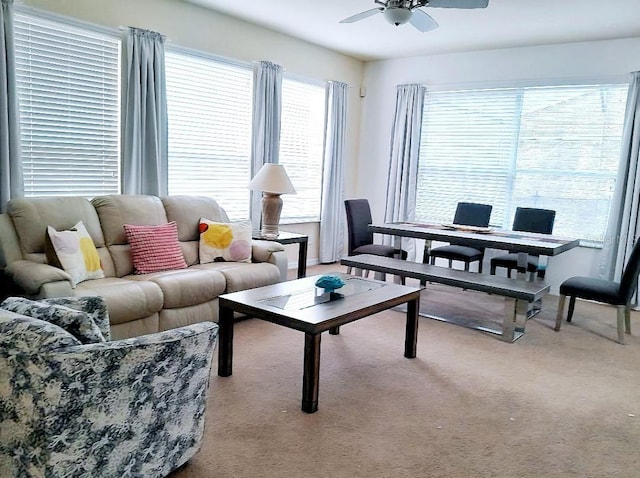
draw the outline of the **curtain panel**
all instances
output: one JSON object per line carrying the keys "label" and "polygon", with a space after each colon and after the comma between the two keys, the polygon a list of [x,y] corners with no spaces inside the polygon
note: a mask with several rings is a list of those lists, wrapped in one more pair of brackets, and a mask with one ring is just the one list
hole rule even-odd
{"label": "curtain panel", "polygon": [[599,276],[609,280],[620,280],[625,265],[635,243],[640,237],[639,213],[640,201],[640,71],[631,72],[631,79],[628,92],[621,149],[620,165],[605,238],[600,264]]}
{"label": "curtain panel", "polygon": [[[390,158],[386,197],[385,222],[410,221],[415,220],[419,152],[424,98],[426,89],[423,85],[415,84],[397,86],[395,114],[392,127],[390,151]],[[415,240],[408,238],[402,238],[402,249],[407,250],[408,260],[414,260],[416,256],[415,245]],[[394,239],[389,236],[384,236],[384,244],[392,245]]]}
{"label": "curtain panel", "polygon": [[[281,107],[282,103],[282,66],[266,61],[261,61],[254,63],[253,122],[251,176],[253,179],[264,163],[278,163],[280,135]],[[261,191],[251,191],[250,216],[253,230],[259,230],[261,225]]]}
{"label": "curtain panel", "polygon": [[13,15],[14,0],[0,0],[0,212],[5,212],[7,201],[12,198],[23,196],[23,182],[20,143],[20,134],[19,111],[15,70],[16,72]]}
{"label": "curtain panel", "polygon": [[124,40],[123,59],[124,65],[122,119],[122,194],[141,194],[168,195],[168,128],[164,47],[164,37],[159,33],[130,27]]}
{"label": "curtain panel", "polygon": [[345,219],[344,208],[344,159],[345,137],[347,114],[347,84],[330,80],[327,85],[327,112],[325,124],[325,139],[323,169],[323,179],[321,203],[319,257],[320,263],[332,263],[340,260],[344,251],[344,223]]}

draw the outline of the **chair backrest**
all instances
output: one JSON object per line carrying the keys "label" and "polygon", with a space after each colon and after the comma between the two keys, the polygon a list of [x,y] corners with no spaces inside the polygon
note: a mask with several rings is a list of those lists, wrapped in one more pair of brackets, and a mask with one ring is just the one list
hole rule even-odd
{"label": "chair backrest", "polygon": [[545,234],[552,234],[556,212],[554,210],[534,208],[517,207],[512,228],[514,231],[518,231]]}
{"label": "chair backrest", "polygon": [[454,224],[482,227],[486,227],[489,225],[490,217],[492,209],[492,205],[464,202],[458,202],[454,218]]}
{"label": "chair backrest", "polygon": [[373,234],[368,227],[372,222],[372,218],[369,203],[367,199],[350,199],[344,201],[346,213],[348,234],[348,254],[352,255],[353,250],[363,245],[369,244],[373,244]]}
{"label": "chair backrest", "polygon": [[633,248],[630,256],[624,268],[620,284],[620,292],[626,303],[630,301],[637,287],[638,281],[638,277],[640,273],[640,240],[638,240]]}

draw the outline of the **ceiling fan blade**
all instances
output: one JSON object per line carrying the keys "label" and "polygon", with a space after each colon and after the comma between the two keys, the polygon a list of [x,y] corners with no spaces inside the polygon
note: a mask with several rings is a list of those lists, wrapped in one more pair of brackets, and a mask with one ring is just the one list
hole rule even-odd
{"label": "ceiling fan blade", "polygon": [[421,32],[427,32],[438,28],[438,24],[432,17],[422,10],[416,9],[411,17],[409,21],[415,28]]}
{"label": "ceiling fan blade", "polygon": [[379,7],[362,12],[344,19],[338,23],[352,23],[369,17],[375,14],[380,13],[385,9],[381,7]]}
{"label": "ceiling fan blade", "polygon": [[480,8],[485,8],[488,6],[489,0],[429,0],[427,7],[448,8],[471,9]]}

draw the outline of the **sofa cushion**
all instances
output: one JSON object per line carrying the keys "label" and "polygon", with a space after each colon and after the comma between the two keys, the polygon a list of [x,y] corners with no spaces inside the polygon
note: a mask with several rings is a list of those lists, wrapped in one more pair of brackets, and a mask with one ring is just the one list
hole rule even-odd
{"label": "sofa cushion", "polygon": [[46,262],[45,253],[45,242],[47,226],[50,226],[60,231],[69,229],[75,225],[78,221],[82,221],[99,253],[103,269],[106,275],[113,275],[114,271],[105,243],[100,221],[92,204],[85,197],[44,197],[40,198],[19,198],[10,200],[7,204],[7,211],[10,216],[16,231],[24,259],[42,263]]}
{"label": "sofa cushion", "polygon": [[9,297],[0,304],[0,308],[30,317],[48,322],[57,326],[63,329],[72,335],[82,343],[93,343],[104,342],[105,339],[99,328],[90,315],[82,311],[70,308],[62,305],[52,304],[36,301],[20,297]]}
{"label": "sofa cushion", "polygon": [[178,242],[176,224],[172,222],[167,224],[147,226],[141,226],[125,224],[124,228],[130,245],[133,265],[136,274],[144,274],[173,269],[183,269],[187,267]]}
{"label": "sofa cushion", "polygon": [[162,291],[164,299],[163,308],[166,309],[187,307],[203,303],[214,299],[225,292],[226,284],[225,276],[220,271],[189,268],[180,270],[173,270],[141,275],[127,276],[128,279],[150,281],[158,285]]}
{"label": "sofa cushion", "polygon": [[205,263],[218,261],[247,262],[251,262],[251,233],[252,231],[251,224],[247,221],[228,223],[216,222],[205,218],[201,218],[199,226],[200,234],[199,251],[200,263]]}
{"label": "sofa cushion", "polygon": [[148,317],[160,311],[163,305],[163,293],[156,283],[149,281],[137,281],[118,278],[103,278],[80,283],[74,292],[76,296],[101,296],[106,302],[110,317],[111,324],[118,324]]}
{"label": "sofa cushion", "polygon": [[104,234],[104,239],[107,246],[127,244],[126,234],[123,228],[123,224],[150,225],[166,224],[168,222],[162,203],[158,197],[149,195],[107,195],[93,198],[91,202],[95,208]]}
{"label": "sofa cushion", "polygon": [[202,196],[196,196],[177,195],[173,196],[167,196],[160,198],[165,209],[168,221],[175,221],[177,225],[179,240],[182,242],[199,240],[199,232],[198,228],[201,217],[205,217],[213,221],[222,222],[229,222],[229,218],[223,208],[221,208],[215,200],[211,198]]}
{"label": "sofa cushion", "polygon": [[192,266],[193,269],[216,270],[223,274],[226,280],[226,286],[225,293],[227,293],[274,284],[281,281],[280,273],[278,267],[270,263],[254,263],[232,262],[215,262],[213,263],[201,264]]}
{"label": "sofa cushion", "polygon": [[65,270],[71,277],[73,282],[72,287],[85,280],[105,277],[101,267],[99,255],[95,246],[83,223],[79,221],[70,230],[58,231],[51,226],[47,226],[47,237],[45,241],[45,251],[48,263]]}

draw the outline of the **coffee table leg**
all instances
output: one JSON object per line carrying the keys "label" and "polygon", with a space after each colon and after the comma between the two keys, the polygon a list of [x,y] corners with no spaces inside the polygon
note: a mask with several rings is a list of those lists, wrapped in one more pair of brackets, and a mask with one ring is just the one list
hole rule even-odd
{"label": "coffee table leg", "polygon": [[419,298],[409,301],[407,304],[407,317],[405,339],[405,349],[404,356],[407,358],[416,358],[417,346],[418,320],[419,316]]}
{"label": "coffee table leg", "polygon": [[318,407],[319,378],[320,350],[320,344],[321,334],[312,335],[306,332],[305,337],[304,364],[303,386],[302,395],[302,411],[309,413],[313,413],[317,411]]}
{"label": "coffee table leg", "polygon": [[329,330],[329,334],[334,335],[339,335],[340,329],[340,327],[338,326],[330,329]]}
{"label": "coffee table leg", "polygon": [[222,377],[232,376],[233,343],[234,323],[233,312],[231,309],[221,306],[219,309],[219,333],[218,370],[218,375]]}

